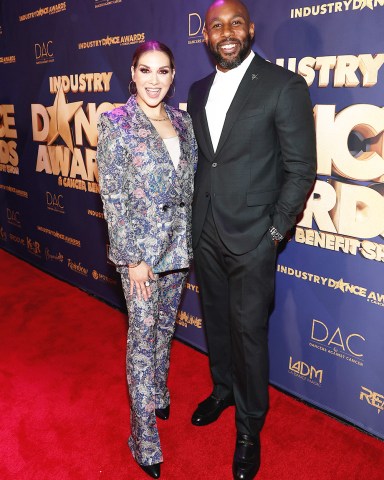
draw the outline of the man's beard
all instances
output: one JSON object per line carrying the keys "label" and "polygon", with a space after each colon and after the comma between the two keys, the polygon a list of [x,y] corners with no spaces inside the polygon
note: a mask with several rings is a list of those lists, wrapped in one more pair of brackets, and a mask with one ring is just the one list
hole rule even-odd
{"label": "man's beard", "polygon": [[[237,56],[233,58],[229,59],[224,59],[221,55],[218,47],[214,48],[210,42],[209,44],[209,48],[217,64],[223,68],[227,70],[233,69],[239,66],[247,56],[249,52],[252,39],[249,33],[247,37],[242,44],[239,52]],[[234,41],[238,44],[238,39]],[[227,42],[231,42],[230,38]]]}

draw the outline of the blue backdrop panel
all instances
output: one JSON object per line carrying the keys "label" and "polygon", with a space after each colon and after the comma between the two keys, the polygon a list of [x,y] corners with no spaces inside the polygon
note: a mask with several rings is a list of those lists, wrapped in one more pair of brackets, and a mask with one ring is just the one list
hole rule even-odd
{"label": "blue backdrop panel", "polygon": [[[384,330],[383,244],[384,222],[384,162],[382,90],[383,86],[384,41],[382,33],[384,14],[382,1],[351,0],[331,3],[275,0],[272,12],[270,1],[247,2],[256,28],[255,50],[267,59],[303,74],[310,86],[316,122],[319,162],[318,179],[300,223],[278,257],[276,277],[277,289],[270,325],[271,382],[383,438],[384,380],[383,362]],[[17,2],[0,2],[0,246],[41,268],[121,308],[125,308],[119,277],[108,259],[108,236],[99,195],[95,156],[97,141],[96,121],[99,113],[127,101],[132,53],[140,42],[156,38],[172,47],[176,59],[176,93],[171,103],[185,108],[190,83],[212,72],[213,66],[203,42],[202,31],[207,2],[202,0],[188,2],[148,0],[137,2],[126,0],[43,1],[21,0]],[[178,316],[177,337],[200,349],[206,349],[198,286],[192,270]]]}

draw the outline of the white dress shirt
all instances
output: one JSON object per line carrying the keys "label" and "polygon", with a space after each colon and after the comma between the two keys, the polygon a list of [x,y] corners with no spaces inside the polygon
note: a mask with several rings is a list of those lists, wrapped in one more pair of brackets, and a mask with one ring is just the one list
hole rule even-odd
{"label": "white dress shirt", "polygon": [[216,68],[216,75],[210,90],[209,96],[205,107],[210,134],[214,151],[216,151],[224,124],[227,112],[237,91],[239,85],[244,75],[255,55],[252,50],[244,61],[237,67],[226,72],[222,72]]}
{"label": "white dress shirt", "polygon": [[181,151],[180,146],[179,137],[177,136],[173,136],[175,137],[163,138],[163,140],[165,145],[168,151],[175,168],[177,170],[180,158]]}

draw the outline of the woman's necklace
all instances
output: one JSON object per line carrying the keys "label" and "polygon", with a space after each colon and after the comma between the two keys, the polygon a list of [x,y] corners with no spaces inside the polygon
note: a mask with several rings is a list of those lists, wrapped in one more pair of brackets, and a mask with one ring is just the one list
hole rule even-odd
{"label": "woman's necklace", "polygon": [[165,121],[170,119],[167,117],[157,118],[159,119],[155,118],[148,117],[148,119],[152,120],[153,121]]}

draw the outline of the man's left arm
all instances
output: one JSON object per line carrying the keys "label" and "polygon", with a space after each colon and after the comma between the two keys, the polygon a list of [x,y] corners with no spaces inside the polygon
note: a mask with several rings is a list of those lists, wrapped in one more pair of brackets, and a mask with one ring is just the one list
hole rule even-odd
{"label": "man's left arm", "polygon": [[275,123],[282,153],[283,169],[284,178],[281,190],[275,209],[273,220],[273,226],[278,233],[285,237],[286,232],[294,226],[297,217],[303,209],[307,195],[314,181],[316,174],[316,141],[312,105],[307,84],[302,77],[295,75],[289,80],[280,93],[275,115]]}

